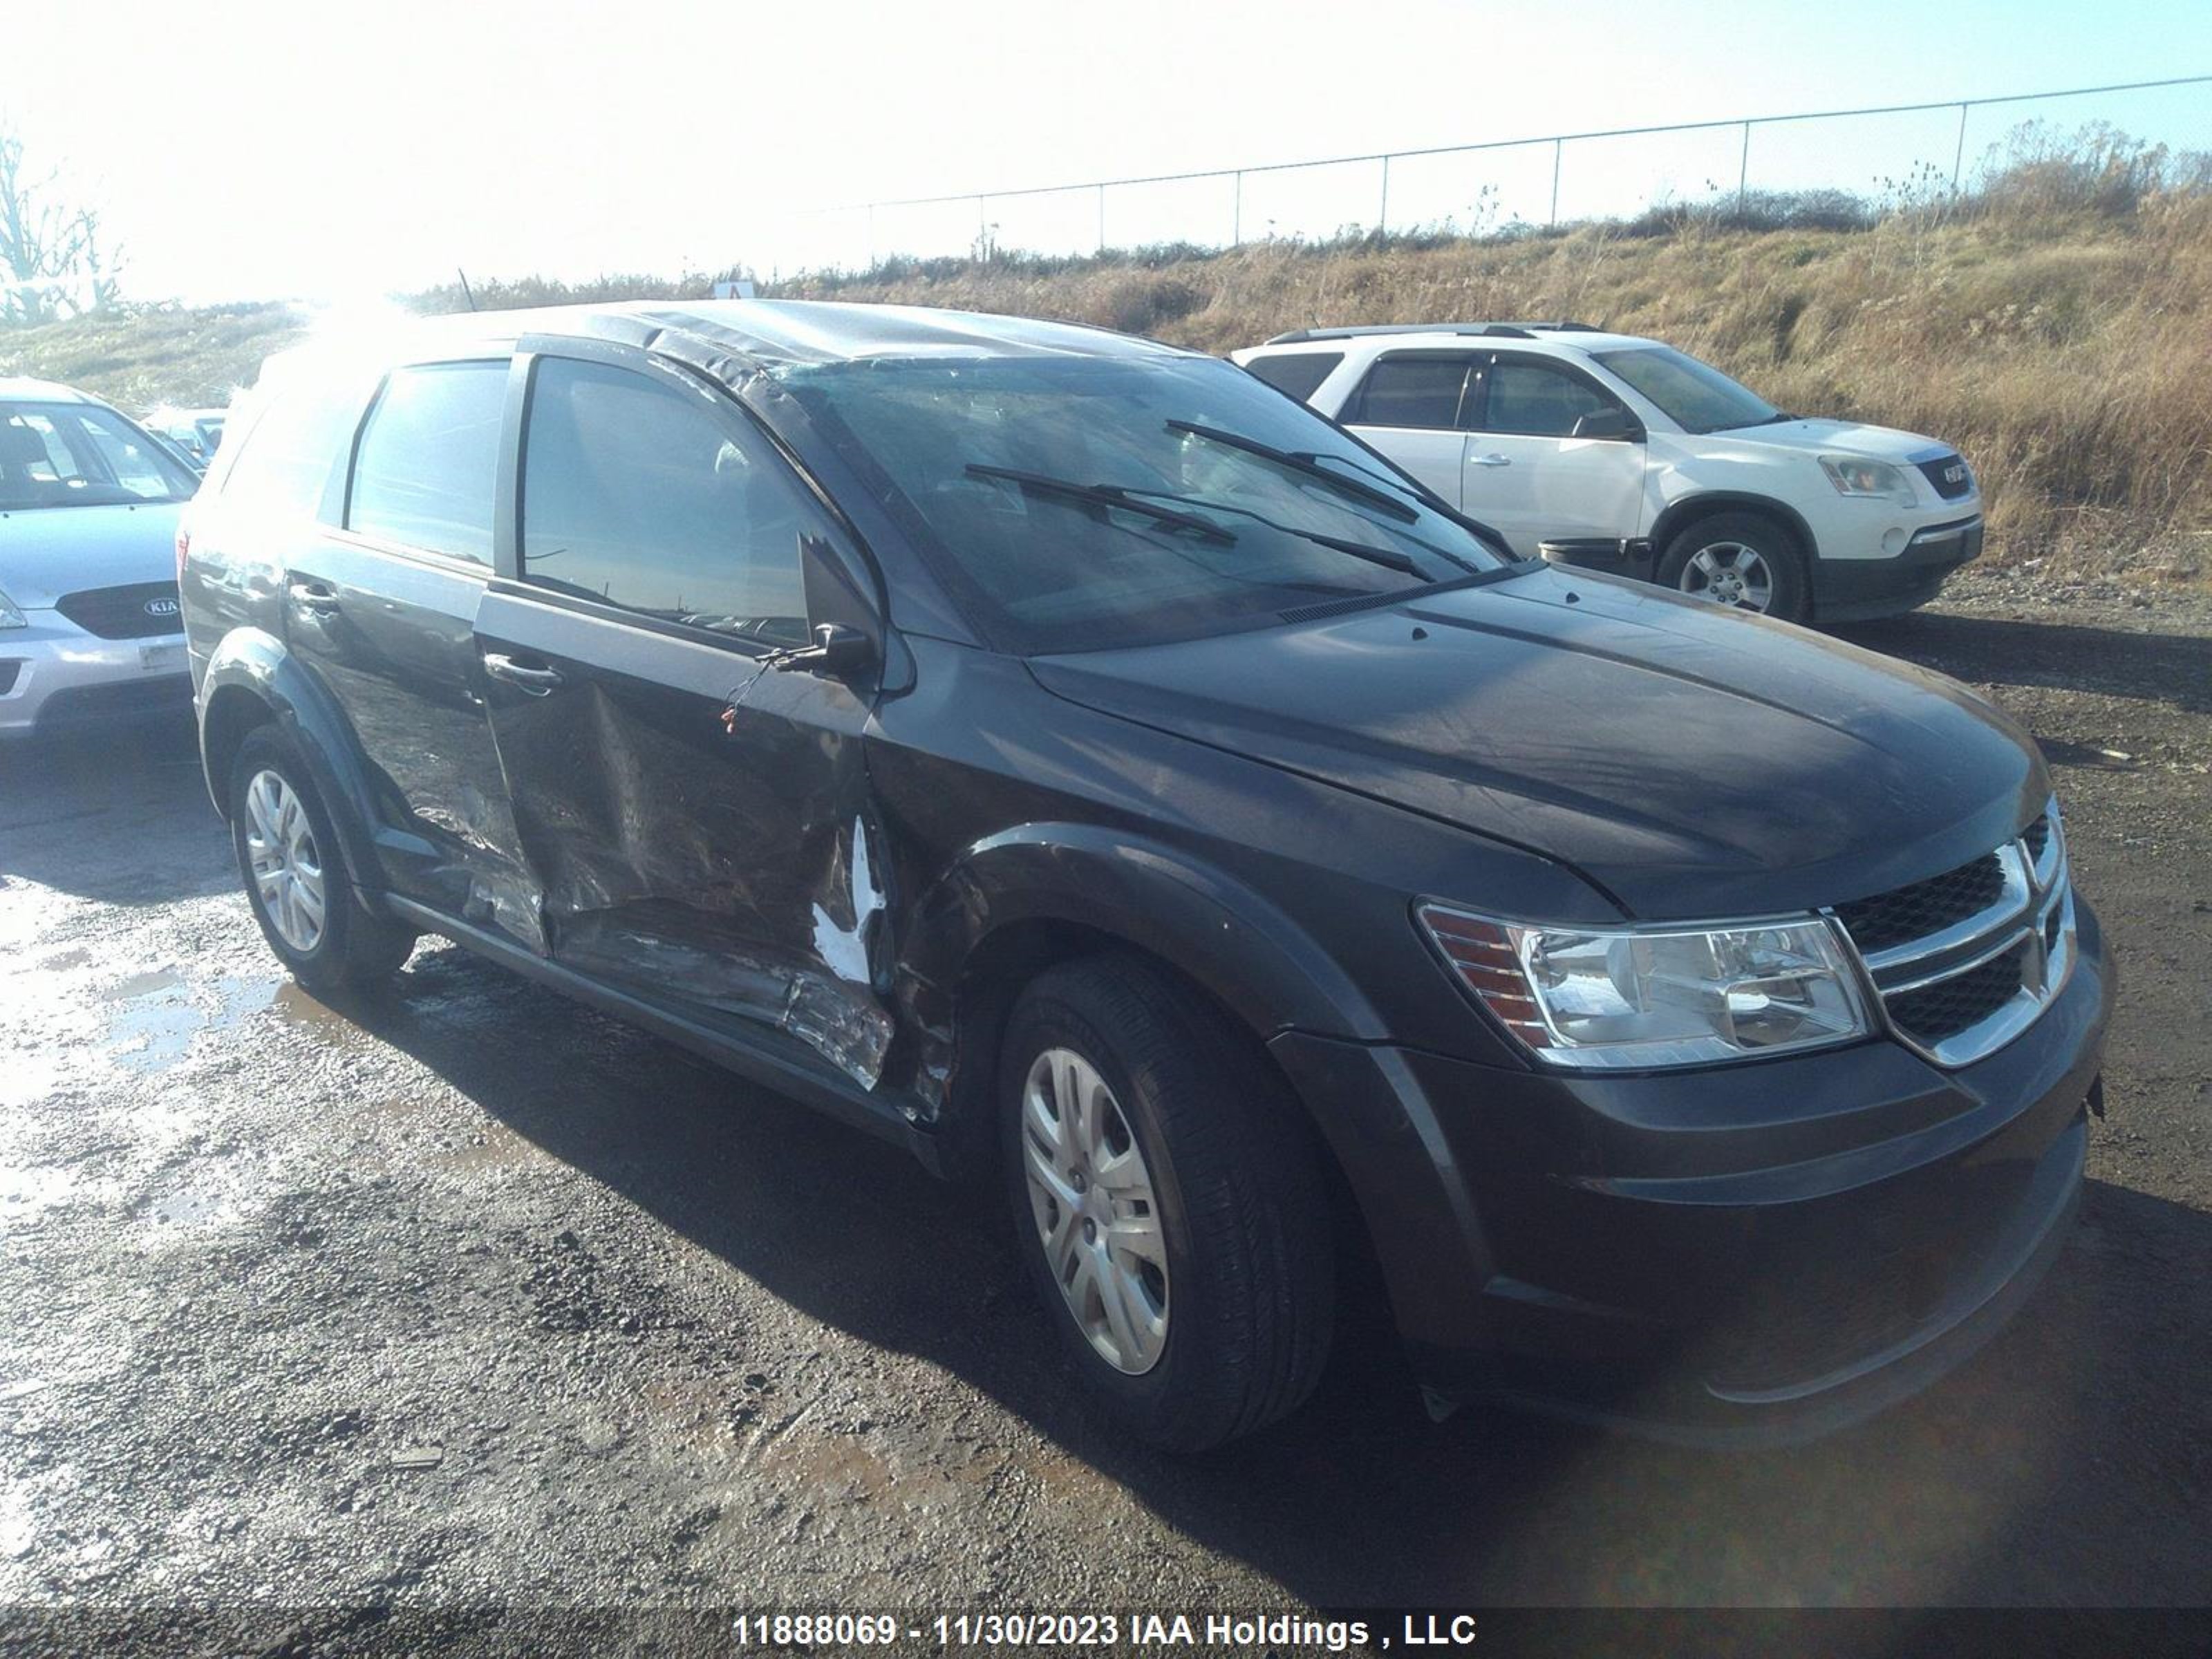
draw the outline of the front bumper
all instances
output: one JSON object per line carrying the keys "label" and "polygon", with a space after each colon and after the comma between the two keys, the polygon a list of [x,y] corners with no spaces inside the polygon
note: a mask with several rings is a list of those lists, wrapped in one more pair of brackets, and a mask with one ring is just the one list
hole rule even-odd
{"label": "front bumper", "polygon": [[1980,556],[1984,538],[1984,524],[1978,513],[1970,516],[1923,526],[1912,532],[1899,553],[1866,559],[1825,556],[1814,561],[1812,572],[1814,616],[1823,623],[1861,620],[1900,614],[1933,599],[1954,571]]}
{"label": "front bumper", "polygon": [[105,720],[185,711],[191,705],[191,686],[182,634],[138,639],[108,640],[84,632],[49,611],[27,611],[29,627],[0,631],[0,738],[16,737]]}
{"label": "front bumper", "polygon": [[1732,1443],[1803,1437],[1865,1416],[1941,1376],[2002,1323],[2059,1249],[2081,1189],[2087,1105],[2097,1089],[2112,978],[2094,913],[2077,899],[2079,957],[2066,989],[2020,1037],[1975,1065],[1945,1073],[1887,1039],[1775,1061],[1632,1078],[1504,1071],[1413,1050],[1364,1046],[1287,1032],[1271,1045],[1331,1138],[1368,1222],[1401,1329],[1423,1382],[1450,1396],[1487,1395],[1695,1442]]}

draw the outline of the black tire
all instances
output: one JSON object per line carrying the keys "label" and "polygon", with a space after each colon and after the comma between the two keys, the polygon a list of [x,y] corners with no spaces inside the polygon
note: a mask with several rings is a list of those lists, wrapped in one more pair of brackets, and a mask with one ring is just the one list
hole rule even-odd
{"label": "black tire", "polygon": [[1771,573],[1771,596],[1762,613],[1783,621],[1804,622],[1810,614],[1809,583],[1804,555],[1794,535],[1772,520],[1751,513],[1720,513],[1698,520],[1670,539],[1661,557],[1654,579],[1662,586],[1685,592],[1685,579],[1698,553],[1729,544],[1753,550]]}
{"label": "black tire", "polygon": [[[1041,975],[1015,1004],[1005,1033],[997,1090],[1006,1177],[1020,1254],[1074,1364],[1113,1414],[1142,1441],[1165,1449],[1190,1453],[1214,1447],[1288,1414],[1310,1395],[1325,1365],[1333,1324],[1336,1261],[1327,1188],[1311,1132],[1249,1039],[1163,970],[1136,956],[1111,955],[1062,965]],[[1133,1376],[1102,1356],[1060,1291],[1030,1194],[1024,1144],[1024,1092],[1033,1064],[1054,1048],[1069,1049],[1096,1068],[1149,1170],[1165,1254],[1165,1338],[1151,1368]]]}
{"label": "black tire", "polygon": [[[236,860],[254,916],[270,947],[302,987],[319,995],[332,996],[367,988],[389,980],[405,962],[418,936],[415,932],[375,915],[364,907],[356,892],[328,810],[294,743],[274,726],[264,726],[246,736],[234,761],[228,787],[229,817]],[[246,792],[263,773],[273,773],[297,799],[308,826],[308,845],[323,874],[324,912],[319,936],[305,950],[289,939],[271,915],[255,875],[249,842],[252,820]]]}

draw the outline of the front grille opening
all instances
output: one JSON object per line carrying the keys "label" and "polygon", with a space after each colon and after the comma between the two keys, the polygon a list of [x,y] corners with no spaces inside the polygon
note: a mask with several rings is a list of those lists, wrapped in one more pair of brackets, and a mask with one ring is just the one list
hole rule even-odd
{"label": "front grille opening", "polygon": [[2049,842],[2051,828],[2048,814],[2039,816],[2027,828],[2023,837],[2031,862],[2039,865]]}
{"label": "front grille opening", "polygon": [[1886,999],[1888,1013],[1896,1024],[1923,1045],[1933,1046],[1968,1030],[2002,1009],[2021,990],[2028,943],[2024,941],[1979,966],[1918,990],[1894,994]]}
{"label": "front grille opening", "polygon": [[1972,486],[1972,475],[1960,456],[1954,453],[1918,464],[1918,468],[1943,500],[1956,500],[1966,495]]}
{"label": "front grille opening", "polygon": [[2004,893],[2004,872],[1998,854],[1994,851],[1949,872],[1877,896],[1838,907],[1838,914],[1862,952],[1874,953],[1923,938],[1967,919],[1995,904]]}
{"label": "front grille opening", "polygon": [[60,597],[54,608],[75,625],[100,638],[128,639],[173,635],[182,630],[177,585],[173,580],[76,592]]}
{"label": "front grille opening", "polygon": [[6,696],[13,691],[18,680],[23,659],[0,659],[0,696]]}

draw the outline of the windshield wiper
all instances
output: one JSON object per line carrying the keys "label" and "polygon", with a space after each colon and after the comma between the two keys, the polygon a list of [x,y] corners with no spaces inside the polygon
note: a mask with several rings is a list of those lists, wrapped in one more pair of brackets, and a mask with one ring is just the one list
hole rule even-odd
{"label": "windshield wiper", "polygon": [[1188,531],[1223,544],[1234,544],[1235,534],[1200,517],[1155,505],[1139,499],[1118,486],[1086,483],[1015,469],[970,463],[964,469],[970,476],[1010,482],[1026,491],[1033,490],[1136,514],[1170,526]]}
{"label": "windshield wiper", "polygon": [[[1432,580],[1411,556],[1395,550],[1354,541],[1271,519],[1251,508],[1235,503],[1159,490],[1133,489],[1128,492],[1185,502],[1246,517],[1284,534],[1304,539],[1425,581]],[[1443,550],[1422,542],[1421,545],[1439,558],[1463,570],[1472,571],[1476,568]]]}
{"label": "windshield wiper", "polygon": [[1344,495],[1360,500],[1407,524],[1419,521],[1419,511],[1379,489],[1321,465],[1317,452],[1288,452],[1250,438],[1222,429],[1173,418],[1166,422],[1167,428],[1251,453],[1320,482]]}

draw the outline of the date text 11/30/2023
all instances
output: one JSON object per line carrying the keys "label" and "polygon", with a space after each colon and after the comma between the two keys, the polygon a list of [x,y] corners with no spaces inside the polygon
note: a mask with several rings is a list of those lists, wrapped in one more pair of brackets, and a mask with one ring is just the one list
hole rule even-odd
{"label": "date text 11/30/2023", "polygon": [[732,1632],[741,1644],[870,1646],[932,1639],[941,1648],[1091,1648],[1109,1646],[1205,1649],[1255,1649],[1296,1645],[1335,1652],[1400,1648],[1415,1650],[1470,1647],[1476,1638],[1476,1619],[1468,1613],[1406,1613],[1383,1618],[1334,1618],[1300,1613],[1048,1613],[992,1612],[933,1614],[916,1619],[890,1613],[745,1613],[732,1620]]}

